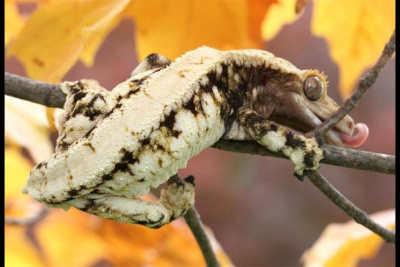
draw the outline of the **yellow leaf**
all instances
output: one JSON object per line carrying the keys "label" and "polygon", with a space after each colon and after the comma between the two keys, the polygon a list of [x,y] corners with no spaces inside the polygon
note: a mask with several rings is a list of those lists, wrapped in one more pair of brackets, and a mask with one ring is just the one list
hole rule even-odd
{"label": "yellow leaf", "polygon": [[135,24],[136,46],[140,60],[152,53],[160,53],[172,59],[187,51],[192,50],[200,46],[205,45],[221,49],[230,49],[249,48],[249,45],[254,45],[255,48],[260,48],[262,43],[258,32],[248,31],[254,27],[257,29],[265,12],[254,12],[252,15],[249,11],[254,10],[254,6],[261,7],[261,11],[266,10],[271,1],[265,1],[261,3],[257,1],[235,0],[207,1],[198,0],[188,1],[171,1],[150,0],[146,1],[133,1],[127,10],[127,14],[133,17]]}
{"label": "yellow leaf", "polygon": [[[380,237],[354,221],[352,221],[342,224],[332,224],[328,225],[320,237],[315,243],[312,248],[304,253],[302,257],[305,266],[310,267],[318,266],[333,267],[339,266],[344,267],[349,267],[356,266],[361,259],[371,259],[376,255],[384,240]],[[395,210],[387,210],[370,215],[371,219],[380,225],[387,228],[394,229],[395,227]]]}
{"label": "yellow leaf", "polygon": [[[60,1],[52,2],[40,5],[31,16],[15,41],[11,43],[8,51],[8,55],[15,55],[25,66],[28,76],[39,80],[57,83],[75,63],[81,55],[86,43],[95,34],[99,32],[104,35],[104,30],[123,10],[130,0],[110,0],[106,1],[84,0],[77,0],[75,1]],[[91,43],[93,50],[99,47]],[[88,55],[85,60],[89,61]]]}
{"label": "yellow leaf", "polygon": [[[110,260],[107,244],[98,236],[88,229],[88,226],[96,227],[95,222],[99,220],[98,218],[91,218],[81,212],[69,212],[67,213],[60,209],[56,209],[51,211],[48,215],[35,226],[34,235],[42,251],[43,261],[49,266],[93,266],[97,262],[104,259]],[[81,219],[85,216],[86,220]]]}
{"label": "yellow leaf", "polygon": [[6,148],[5,151],[5,200],[7,200],[18,195],[22,195],[21,190],[25,186],[26,180],[32,167],[32,165],[27,159],[23,157],[21,151],[15,148]]}
{"label": "yellow leaf", "polygon": [[49,125],[46,116],[46,109],[44,106],[12,97],[5,96],[5,136],[7,141],[9,140],[26,148],[35,162],[37,163],[46,159],[53,153],[53,146],[49,137]]}
{"label": "yellow leaf", "polygon": [[14,37],[17,36],[24,24],[24,20],[22,16],[19,14],[15,1],[5,1],[4,5],[5,17],[5,45],[7,45],[10,40]]}
{"label": "yellow leaf", "polygon": [[282,0],[272,5],[268,11],[262,24],[262,38],[268,41],[274,38],[279,31],[285,24],[289,24],[295,21],[298,17],[296,13],[296,7],[295,9],[296,0]]}
{"label": "yellow leaf", "polygon": [[18,266],[29,267],[35,267],[44,266],[40,259],[40,256],[31,241],[28,237],[25,227],[17,226],[5,225],[5,232],[4,230],[5,238],[5,247],[4,251],[5,255],[5,267],[14,267]]}
{"label": "yellow leaf", "polygon": [[395,1],[391,0],[371,0],[367,1],[351,0],[325,0],[323,1],[314,1],[314,17],[312,23],[312,32],[316,35],[324,37],[328,43],[331,56],[334,61],[338,64],[340,73],[339,80],[340,91],[342,98],[348,98],[355,86],[357,81],[365,69],[375,63],[383,49],[384,45],[389,39],[395,27]]}
{"label": "yellow leaf", "polygon": [[80,56],[80,60],[87,66],[90,67],[93,65],[96,53],[106,37],[119,23],[121,18],[119,13],[114,19],[106,23],[102,26],[97,24],[96,27],[91,27],[87,29],[88,33],[90,34],[90,38],[86,41],[85,47]]}

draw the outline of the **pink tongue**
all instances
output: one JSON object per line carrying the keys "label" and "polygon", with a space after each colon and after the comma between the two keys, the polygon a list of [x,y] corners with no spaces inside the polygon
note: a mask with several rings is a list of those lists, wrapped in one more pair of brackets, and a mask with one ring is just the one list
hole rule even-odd
{"label": "pink tongue", "polygon": [[363,144],[366,140],[369,134],[369,131],[368,126],[362,123],[358,123],[354,126],[357,131],[355,135],[353,136],[347,135],[340,133],[339,132],[339,136],[343,143],[348,146],[353,147],[357,147]]}

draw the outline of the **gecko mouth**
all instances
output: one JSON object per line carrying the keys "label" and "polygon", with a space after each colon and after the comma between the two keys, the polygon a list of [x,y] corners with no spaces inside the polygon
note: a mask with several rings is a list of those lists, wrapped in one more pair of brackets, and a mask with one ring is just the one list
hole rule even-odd
{"label": "gecko mouth", "polygon": [[[367,125],[363,123],[354,124],[354,121],[348,115],[339,122],[327,133],[325,137],[328,143],[335,145],[345,145],[351,147],[356,147],[361,146],[365,142],[368,137],[369,133],[369,129]],[[317,116],[321,123],[326,119],[321,118]]]}
{"label": "gecko mouth", "polygon": [[368,137],[369,133],[369,129],[367,125],[363,123],[357,123],[352,129],[350,134],[347,134],[334,127],[331,131],[342,141],[342,143],[350,147],[357,147],[361,145],[365,142]]}

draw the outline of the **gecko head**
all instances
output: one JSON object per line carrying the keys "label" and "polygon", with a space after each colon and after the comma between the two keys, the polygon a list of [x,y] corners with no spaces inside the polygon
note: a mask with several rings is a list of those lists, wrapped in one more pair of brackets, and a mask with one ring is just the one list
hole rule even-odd
{"label": "gecko head", "polygon": [[[271,112],[270,119],[298,131],[305,133],[311,131],[336,112],[339,108],[338,104],[327,95],[327,82],[324,74],[314,70],[306,70],[296,74],[290,74],[291,78],[287,78],[280,89],[281,93],[275,94],[275,100],[282,105],[274,105],[274,109]],[[362,145],[368,137],[368,127],[362,123],[355,124],[352,118],[347,115],[340,121],[324,136],[325,142],[332,145],[356,147]],[[268,89],[268,78],[265,85]]]}

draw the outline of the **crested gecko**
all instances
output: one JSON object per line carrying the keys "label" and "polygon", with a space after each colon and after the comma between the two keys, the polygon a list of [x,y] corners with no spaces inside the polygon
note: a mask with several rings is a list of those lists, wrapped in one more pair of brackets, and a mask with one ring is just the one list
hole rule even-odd
{"label": "crested gecko", "polygon": [[[168,188],[162,190],[158,203],[145,202],[140,197],[165,182],[181,168],[185,167],[189,159],[221,138],[235,140],[253,140],[272,151],[281,152],[293,162],[295,175],[301,176],[304,170],[315,170],[319,168],[319,162],[323,157],[323,150],[315,138],[307,138],[290,130],[286,126],[303,133],[313,129],[338,109],[337,104],[327,96],[327,83],[324,75],[315,70],[300,70],[288,61],[261,50],[242,50],[222,51],[204,46],[183,55],[172,62],[158,54],[151,54],[133,71],[130,78],[118,85],[111,91],[104,89],[94,80],[83,80],[72,82],[64,82],[59,86],[67,96],[63,114],[58,118],[59,128],[56,150],[52,157],[35,166],[23,191],[48,206],[68,209],[72,206],[86,212],[112,220],[157,228],[183,215],[194,203],[194,179],[169,184]],[[367,133],[363,124],[355,125],[351,117],[347,116],[324,137],[327,143],[339,145],[343,144],[358,145],[365,141]],[[360,132],[352,137],[355,127]]]}

